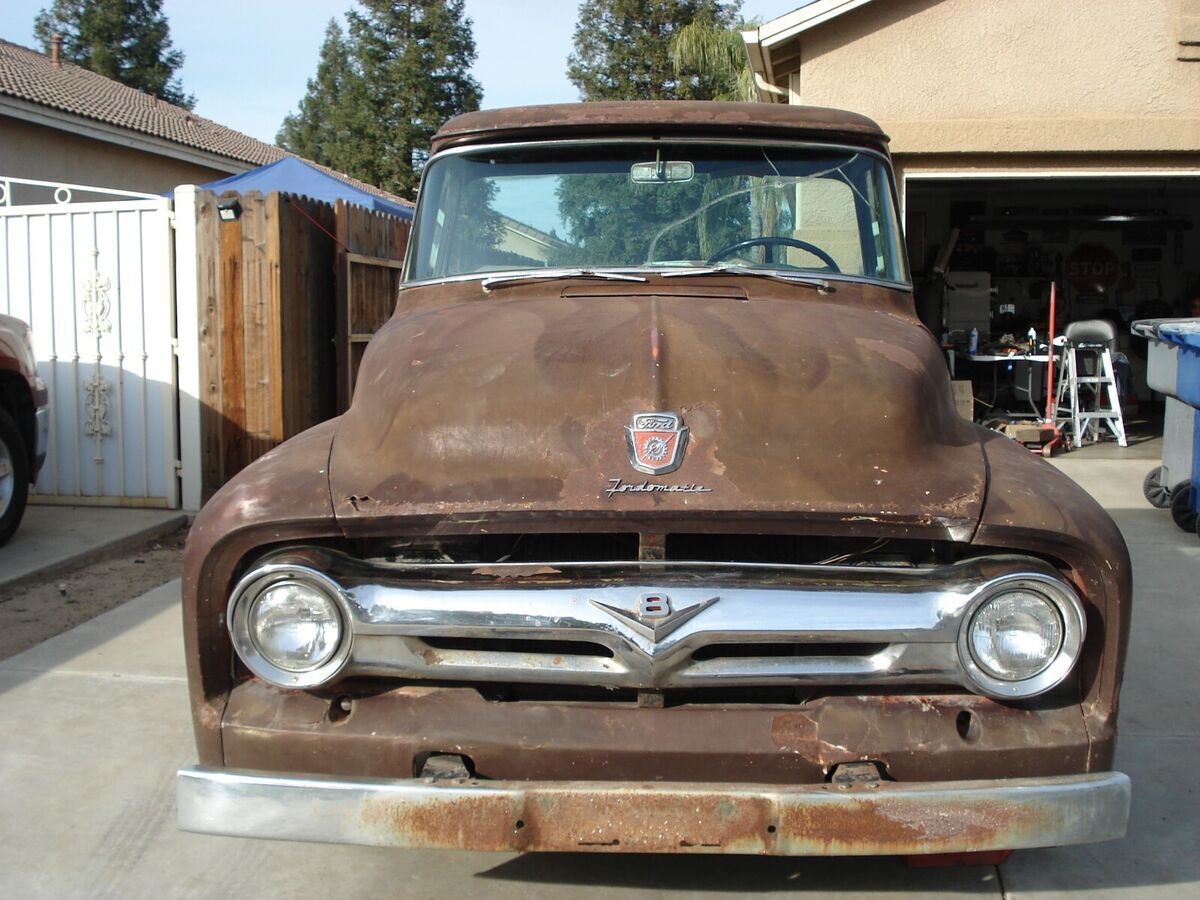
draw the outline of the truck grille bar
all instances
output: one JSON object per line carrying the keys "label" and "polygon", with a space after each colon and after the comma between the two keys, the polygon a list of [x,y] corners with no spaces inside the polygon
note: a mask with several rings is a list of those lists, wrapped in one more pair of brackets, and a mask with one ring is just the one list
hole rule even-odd
{"label": "truck grille bar", "polygon": [[337,677],[370,676],[447,681],[554,684],[647,690],[725,686],[814,685],[955,685],[978,691],[963,660],[962,627],[978,604],[1004,590],[1031,588],[1083,613],[1073,590],[1049,564],[1028,557],[988,557],[932,568],[789,566],[590,564],[586,567],[429,565],[419,568],[365,562],[323,550],[275,556],[246,575],[230,600],[230,622],[237,602],[281,578],[318,579],[338,591],[351,642]]}

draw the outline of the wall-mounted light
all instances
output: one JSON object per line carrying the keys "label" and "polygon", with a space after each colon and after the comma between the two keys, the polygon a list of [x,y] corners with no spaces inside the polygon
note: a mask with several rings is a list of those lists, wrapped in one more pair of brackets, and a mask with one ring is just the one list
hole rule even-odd
{"label": "wall-mounted light", "polygon": [[242,208],[238,198],[235,197],[218,200],[217,207],[218,216],[221,221],[229,222],[236,221],[240,216],[242,212]]}

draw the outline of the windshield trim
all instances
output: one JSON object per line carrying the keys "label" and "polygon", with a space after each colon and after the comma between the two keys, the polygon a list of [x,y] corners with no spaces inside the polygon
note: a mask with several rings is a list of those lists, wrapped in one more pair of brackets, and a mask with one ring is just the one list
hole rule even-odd
{"label": "windshield trim", "polygon": [[805,149],[827,149],[869,154],[891,165],[889,156],[870,146],[827,141],[801,141],[781,139],[711,138],[691,135],[687,136],[656,137],[644,135],[623,136],[615,134],[609,137],[584,139],[578,138],[550,140],[500,141],[486,144],[472,144],[447,148],[429,157],[424,166],[425,170],[436,161],[449,156],[484,154],[491,151],[545,147],[572,147],[618,143],[665,144],[739,145],[753,147],[769,146]]}
{"label": "windshield trim", "polygon": [[[644,134],[625,136],[615,134],[601,138],[579,138],[552,140],[499,141],[483,144],[469,144],[447,148],[429,157],[422,169],[417,195],[418,207],[428,174],[434,163],[446,157],[480,155],[495,151],[547,147],[572,147],[635,143],[652,145],[671,144],[687,144],[759,147],[783,147],[807,150],[830,150],[869,155],[886,165],[890,177],[889,186],[897,228],[902,238],[904,231],[894,168],[889,155],[869,146],[822,141],[775,139],[713,138],[694,135],[657,137]],[[407,280],[414,260],[416,242],[412,240],[417,219],[414,215],[402,271],[399,289],[436,284],[482,279],[502,274],[523,274],[554,271],[549,269],[509,270],[501,269],[419,280]],[[896,281],[869,276],[821,274],[822,279],[874,284],[912,290],[911,271],[906,248],[901,239],[900,260],[906,280]],[[614,272],[653,273],[671,271],[671,267],[604,267]],[[761,270],[783,275],[796,270]],[[559,267],[568,271],[578,267]]]}
{"label": "windshield trim", "polygon": [[[548,279],[569,277],[571,273],[580,271],[578,267],[544,267],[525,269],[508,269],[489,272],[475,272],[400,283],[399,290],[459,282],[480,281],[502,275],[518,278],[544,278]],[[757,274],[779,276],[780,282],[808,277],[830,282],[856,283],[882,286],[911,293],[914,288],[910,282],[844,274],[822,273],[806,276],[803,270],[755,267],[753,271]],[[606,273],[637,275],[650,275],[705,278],[711,276],[692,267],[648,266],[604,267]],[[742,276],[731,272],[728,277],[755,277],[751,275]]]}

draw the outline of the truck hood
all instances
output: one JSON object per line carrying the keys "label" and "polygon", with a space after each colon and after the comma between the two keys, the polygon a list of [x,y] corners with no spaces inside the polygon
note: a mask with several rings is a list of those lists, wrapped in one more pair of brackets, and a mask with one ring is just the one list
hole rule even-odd
{"label": "truck hood", "polygon": [[[886,533],[968,539],[980,519],[987,470],[976,427],[957,416],[941,351],[913,314],[909,295],[878,286],[839,281],[835,293],[755,279],[750,299],[744,283],[711,278],[653,279],[647,284],[547,281],[484,292],[476,281],[403,291],[398,313],[373,339],[361,364],[353,404],[338,426],[331,453],[330,482],[335,512],[347,533],[378,533],[396,519],[481,520],[536,513],[557,518],[765,516],[838,533]],[[634,414],[675,412],[689,431],[678,469],[649,476],[634,469],[625,433]]]}

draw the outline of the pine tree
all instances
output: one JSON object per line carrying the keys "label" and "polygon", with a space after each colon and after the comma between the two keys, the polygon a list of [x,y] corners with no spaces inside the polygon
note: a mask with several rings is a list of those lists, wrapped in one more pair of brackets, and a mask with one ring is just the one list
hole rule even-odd
{"label": "pine tree", "polygon": [[66,60],[177,105],[190,109],[195,105],[195,97],[185,93],[175,73],[184,63],[184,53],[173,48],[168,22],[162,11],[162,0],[54,0],[49,9],[44,9],[35,17],[34,32],[44,51],[49,53],[53,34],[63,35],[63,56]]}
{"label": "pine tree", "polygon": [[709,22],[714,28],[727,29],[735,25],[741,0],[584,0],[574,34],[574,51],[569,58],[568,76],[584,100],[689,99],[713,99],[723,86],[721,79],[704,72],[681,78],[677,76],[671,54],[672,39],[679,30],[699,18]]}
{"label": "pine tree", "polygon": [[[687,39],[689,52],[701,35],[707,42],[711,32],[724,33],[736,23],[741,0],[587,0],[582,4],[574,38],[575,52],[570,56],[568,76],[585,100],[716,99],[730,88],[727,72],[693,65],[692,56],[681,56],[678,69],[673,56],[674,44]],[[724,245],[740,220],[740,210],[726,209],[692,219],[686,217],[706,200],[707,180],[677,185],[639,185],[600,176],[574,178],[558,188],[559,214],[568,225],[571,247],[555,264],[627,264],[632,261],[647,262],[643,221],[684,220],[680,227],[665,232],[654,248],[655,260],[687,258],[698,246],[708,249]],[[724,224],[713,224],[723,216]]]}
{"label": "pine tree", "polygon": [[297,112],[286,118],[277,139],[286,148],[392,192],[414,197],[433,132],[449,117],[480,108],[481,88],[469,72],[476,55],[470,20],[464,16],[464,0],[359,0],[359,8],[348,13],[348,32],[344,35],[335,22],[330,23],[316,74]]}
{"label": "pine tree", "polygon": [[296,112],[286,117],[276,137],[277,143],[304,157],[320,161],[335,168],[340,168],[339,150],[349,137],[345,113],[349,95],[360,89],[357,76],[353,69],[343,31],[335,19],[331,19],[327,26],[315,76],[307,81],[307,91]]}
{"label": "pine tree", "polygon": [[469,21],[464,14],[464,0],[359,0],[363,10],[348,13],[351,36],[364,80],[365,116],[362,120],[372,152],[361,158],[365,180],[401,195],[414,196],[433,132],[447,119],[457,114],[480,108],[481,86],[468,72],[477,55]]}

